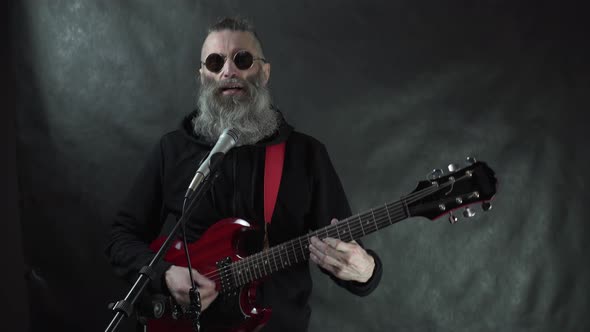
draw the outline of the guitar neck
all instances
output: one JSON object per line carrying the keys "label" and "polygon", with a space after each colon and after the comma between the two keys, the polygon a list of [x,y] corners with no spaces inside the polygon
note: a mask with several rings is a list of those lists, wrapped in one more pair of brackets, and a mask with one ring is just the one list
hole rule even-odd
{"label": "guitar neck", "polygon": [[338,239],[347,242],[361,238],[366,235],[398,222],[409,217],[410,213],[407,203],[404,199],[384,205],[344,219],[333,225],[327,226],[250,256],[231,264],[231,268],[236,286],[241,286],[309,259],[309,248],[310,238],[315,236],[321,239],[329,237]]}

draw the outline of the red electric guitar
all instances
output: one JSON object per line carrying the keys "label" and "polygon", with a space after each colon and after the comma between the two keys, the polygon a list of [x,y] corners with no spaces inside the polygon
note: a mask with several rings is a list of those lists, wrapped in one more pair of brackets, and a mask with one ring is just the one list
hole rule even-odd
{"label": "red electric guitar", "polygon": [[[454,210],[465,207],[464,216],[471,217],[475,214],[469,206],[481,201],[484,212],[491,208],[491,201],[496,193],[497,182],[493,170],[485,163],[469,158],[471,165],[459,170],[454,164],[449,165],[450,174],[443,176],[442,170],[434,170],[427,181],[421,181],[415,190],[397,201],[357,214],[326,227],[252,255],[247,256],[243,243],[247,236],[255,230],[247,221],[235,218],[221,220],[209,228],[198,241],[189,245],[192,267],[216,282],[219,295],[207,310],[203,312],[201,318],[202,326],[206,326],[208,331],[254,331],[265,325],[271,314],[271,308],[259,308],[255,302],[256,288],[262,278],[278,271],[308,260],[309,256],[308,246],[312,235],[322,239],[328,237],[337,238],[347,242],[359,238],[410,217],[422,216],[433,220],[450,213],[450,223],[459,221],[453,214]],[[162,318],[149,320],[147,325],[150,332],[176,331],[192,331],[191,322],[185,319],[173,319],[171,315],[165,314]],[[174,243],[164,259],[178,266],[187,266],[182,241]],[[159,238],[150,245],[155,252],[162,244],[165,238]]]}

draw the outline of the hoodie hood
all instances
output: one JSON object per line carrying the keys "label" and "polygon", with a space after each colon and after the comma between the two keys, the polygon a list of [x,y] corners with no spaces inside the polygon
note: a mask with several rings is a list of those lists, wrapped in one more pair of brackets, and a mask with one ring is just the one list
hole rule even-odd
{"label": "hoodie hood", "polygon": [[[279,115],[279,126],[277,131],[272,135],[254,144],[254,146],[265,146],[277,144],[286,141],[294,129],[291,125],[288,124],[279,110],[273,106],[270,107]],[[198,114],[200,110],[196,109],[191,112],[191,113],[184,117],[180,125],[180,129],[184,136],[190,140],[200,145],[208,147],[212,147],[214,144],[208,142],[203,138],[194,133],[193,128],[192,121]]]}

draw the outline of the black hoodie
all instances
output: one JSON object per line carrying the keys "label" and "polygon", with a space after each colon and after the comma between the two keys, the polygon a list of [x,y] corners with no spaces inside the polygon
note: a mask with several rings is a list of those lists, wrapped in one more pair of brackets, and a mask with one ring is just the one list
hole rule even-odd
{"label": "black hoodie", "polygon": [[[263,228],[263,190],[265,146],[286,141],[283,173],[272,221],[268,229],[269,242],[271,246],[305,234],[309,231],[329,225],[331,218],[344,219],[352,214],[341,184],[323,144],[311,137],[293,130],[281,117],[281,126],[275,135],[254,145],[235,147],[227,153],[220,168],[220,175],[187,224],[187,237],[190,242],[197,240],[210,225],[223,218],[239,217]],[[148,263],[154,254],[147,245],[159,235],[167,218],[180,216],[185,192],[200,162],[212,147],[193,133],[191,121],[195,115],[196,110],[183,120],[180,128],[163,136],[153,151],[116,215],[112,228],[110,241],[106,251],[116,273],[129,281],[135,280],[139,269]],[[263,331],[306,331],[311,311],[308,301],[312,287],[309,264],[298,264],[288,269],[275,273],[262,284],[257,293],[257,300],[263,306],[272,307],[272,316]],[[372,277],[366,284],[340,280],[330,275],[337,284],[360,296],[369,295],[377,286],[381,278],[382,266],[378,257],[373,251],[367,250],[375,259],[375,269]],[[163,274],[171,264],[162,261],[155,269],[156,278],[150,285],[150,292],[167,294]]]}

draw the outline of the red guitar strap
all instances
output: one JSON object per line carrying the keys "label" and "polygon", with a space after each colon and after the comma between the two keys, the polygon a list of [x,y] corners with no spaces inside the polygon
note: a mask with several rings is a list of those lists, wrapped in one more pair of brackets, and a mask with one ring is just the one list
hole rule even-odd
{"label": "red guitar strap", "polygon": [[264,247],[268,249],[268,238],[267,225],[271,223],[272,218],[278,194],[283,168],[285,148],[285,142],[274,145],[266,146],[264,184],[264,218],[265,224]]}

